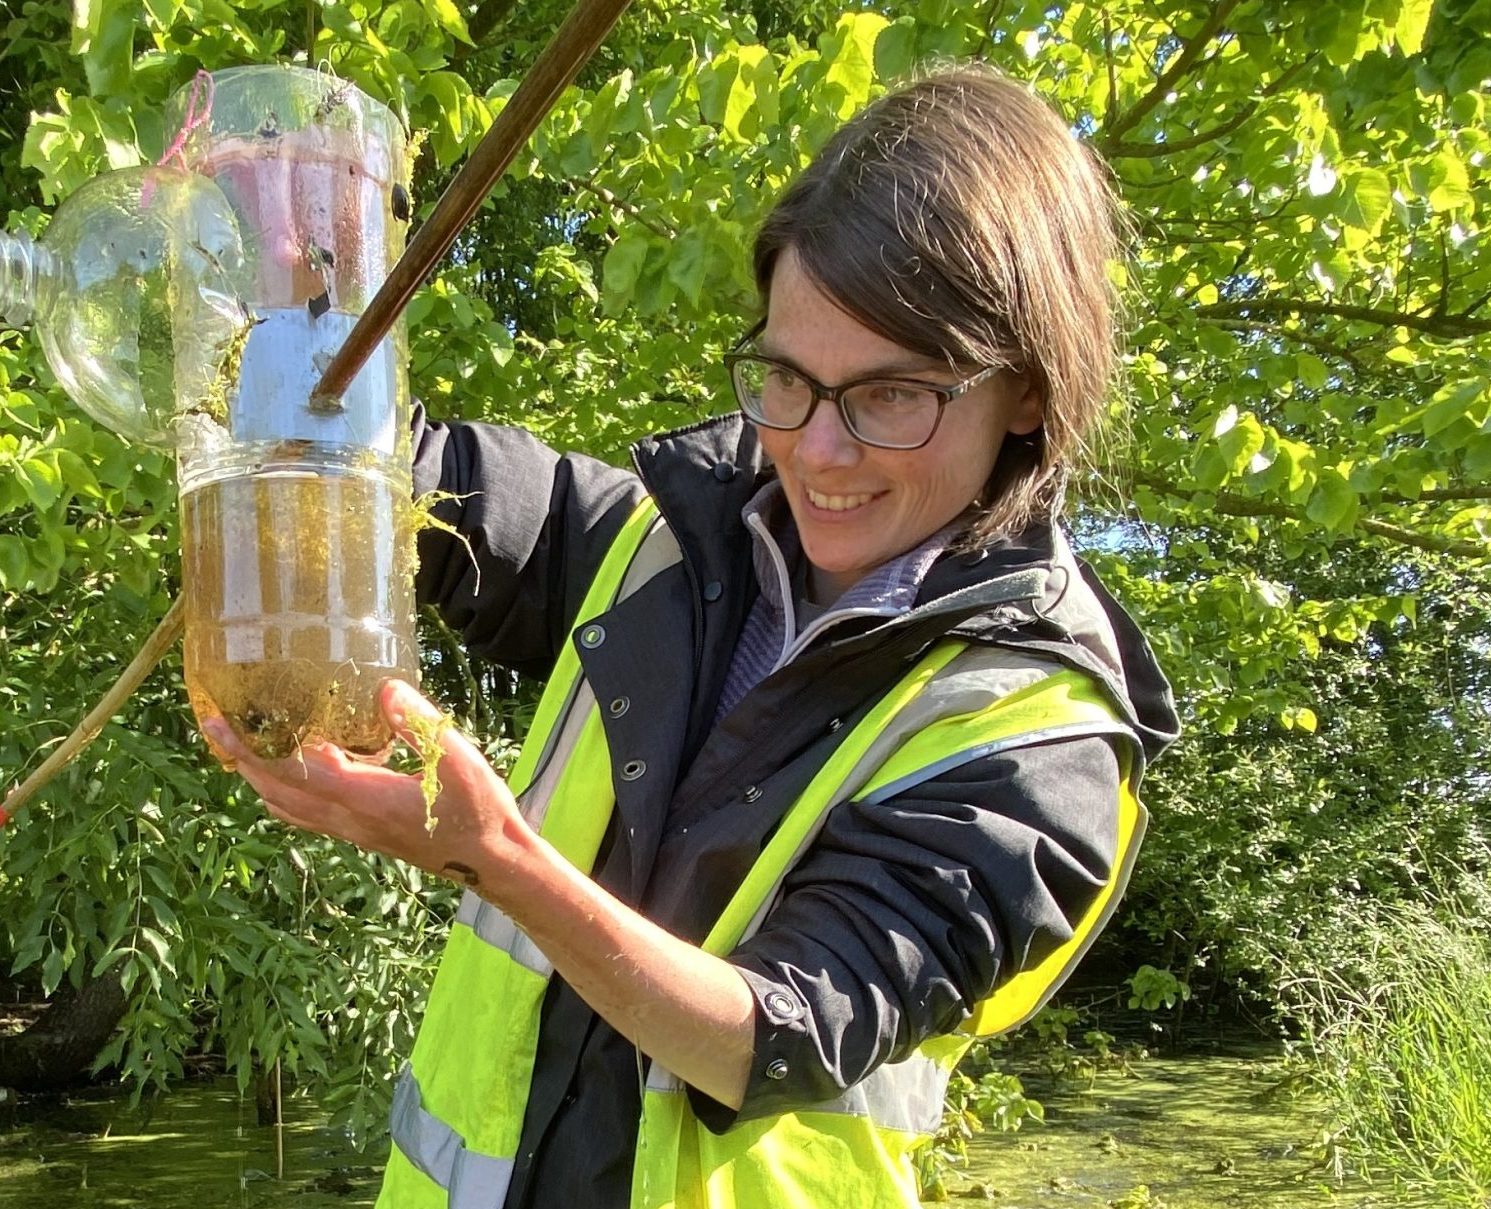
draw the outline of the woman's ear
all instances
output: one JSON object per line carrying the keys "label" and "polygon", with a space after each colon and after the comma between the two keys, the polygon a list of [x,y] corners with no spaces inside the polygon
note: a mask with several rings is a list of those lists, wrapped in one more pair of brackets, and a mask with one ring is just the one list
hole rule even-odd
{"label": "woman's ear", "polygon": [[1026,436],[1036,431],[1044,423],[1044,397],[1035,375],[1026,373],[1012,376],[1008,382],[1009,398],[1007,432],[1019,436]]}

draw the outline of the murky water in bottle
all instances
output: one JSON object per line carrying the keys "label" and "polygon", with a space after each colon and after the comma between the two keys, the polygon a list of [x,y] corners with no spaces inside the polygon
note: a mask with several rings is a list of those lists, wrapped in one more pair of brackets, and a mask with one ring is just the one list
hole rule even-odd
{"label": "murky water in bottle", "polygon": [[[218,480],[193,489],[182,497],[183,575],[188,585],[184,674],[191,703],[199,718],[222,716],[261,756],[284,757],[304,743],[327,740],[355,754],[377,755],[392,741],[377,706],[377,686],[390,675],[417,683],[408,484],[377,473],[331,473],[285,469]],[[379,564],[372,551],[391,547],[397,552],[391,566]]]}

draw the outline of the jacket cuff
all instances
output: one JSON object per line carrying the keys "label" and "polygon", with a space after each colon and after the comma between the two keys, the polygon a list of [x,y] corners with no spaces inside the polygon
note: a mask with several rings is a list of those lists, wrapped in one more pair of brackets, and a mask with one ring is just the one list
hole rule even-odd
{"label": "jacket cuff", "polygon": [[[741,1109],[732,1109],[690,1086],[686,1087],[695,1116],[713,1133],[721,1134],[738,1122],[802,1107],[804,1078],[816,1067],[821,1079],[824,1069],[808,1027],[806,1003],[789,987],[742,966],[735,966],[747,983],[754,999],[754,1049],[745,1094]],[[831,1089],[817,1101],[836,1094]]]}

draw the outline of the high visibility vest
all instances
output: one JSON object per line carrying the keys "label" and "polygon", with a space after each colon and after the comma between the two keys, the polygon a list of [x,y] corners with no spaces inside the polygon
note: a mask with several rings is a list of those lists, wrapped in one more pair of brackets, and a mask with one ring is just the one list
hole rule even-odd
{"label": "high visibility vest", "polygon": [[[939,1125],[947,1078],[973,1037],[1007,1031],[1032,1016],[1066,977],[1116,906],[1144,830],[1145,814],[1131,788],[1132,755],[1126,760],[1119,801],[1116,859],[1108,881],[1065,941],[1039,963],[1008,978],[974,1008],[959,1034],[930,1039],[903,1061],[885,1064],[834,1101],[739,1124],[717,1136],[696,1122],[680,1080],[653,1062],[644,1093],[631,1198],[632,1209],[803,1209],[846,1204],[861,1209],[905,1209],[919,1204],[911,1155]],[[377,1209],[501,1209],[510,1182],[533,1073],[542,1003],[553,966],[504,913],[469,892],[462,900],[410,1061],[397,1087],[391,1120],[392,1148]],[[810,846],[834,804],[888,799],[957,765],[1001,750],[1081,734],[1135,738],[1090,678],[1006,653],[949,640],[938,642],[844,739],[783,819],[702,945],[723,957],[758,929],[793,865]],[[615,804],[610,761],[596,701],[568,644],[557,662],[510,782],[529,823],[580,869],[589,872]],[[604,612],[681,557],[653,502],[644,499],[613,543],[583,603],[577,635],[583,644]],[[1138,751],[1136,742],[1118,744],[1121,753]]]}

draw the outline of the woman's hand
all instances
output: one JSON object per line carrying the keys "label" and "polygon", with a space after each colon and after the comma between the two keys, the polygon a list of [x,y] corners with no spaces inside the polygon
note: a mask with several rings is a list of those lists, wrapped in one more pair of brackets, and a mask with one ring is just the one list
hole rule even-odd
{"label": "woman's hand", "polygon": [[[436,828],[428,833],[420,778],[354,760],[330,745],[308,745],[294,757],[269,761],[253,755],[222,720],[210,720],[202,728],[218,755],[260,793],[272,814],[290,824],[404,860],[467,885],[509,915],[552,962],[557,973],[608,1022],[676,1075],[726,1105],[741,1105],[754,1045],[754,1002],[748,984],[733,966],[668,933],[607,893],[525,824],[509,789],[470,741],[449,725],[439,728],[441,788],[433,806]],[[381,687],[380,705],[392,729],[407,741],[414,739],[410,720],[437,723],[440,712],[407,684],[390,680]]]}
{"label": "woman's hand", "polygon": [[438,737],[440,791],[428,812],[436,826],[429,830],[421,778],[353,759],[331,744],[306,745],[295,756],[274,760],[256,757],[222,719],[209,719],[202,728],[217,756],[254,786],[274,816],[295,826],[349,842],[491,892],[482,882],[517,859],[523,840],[533,838],[507,786],[476,746],[452,725],[442,725],[440,711],[406,682],[388,679],[380,688],[379,701],[384,717],[396,734],[419,751],[412,722]]}

